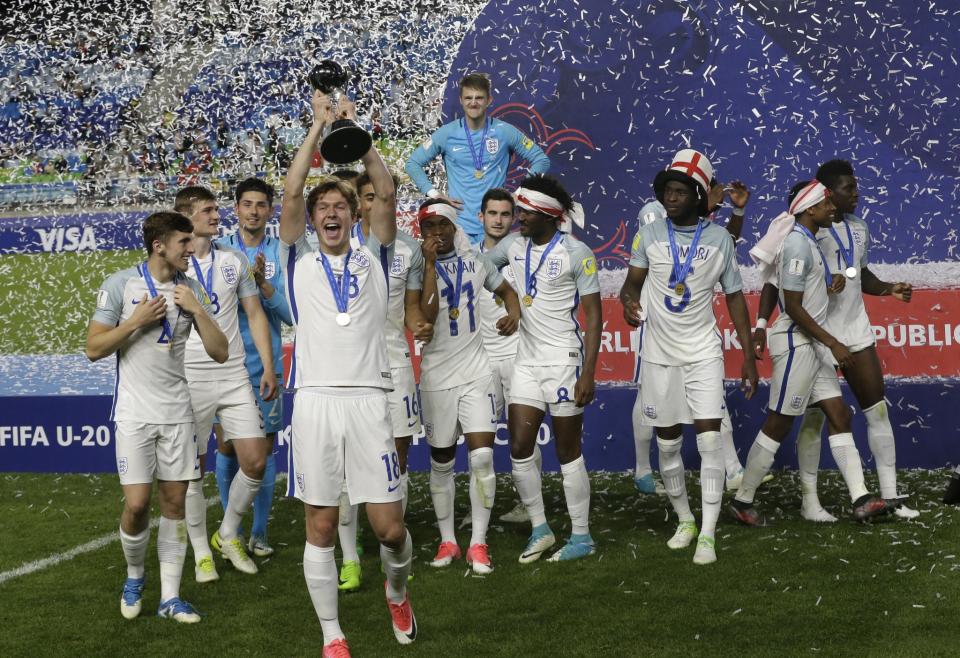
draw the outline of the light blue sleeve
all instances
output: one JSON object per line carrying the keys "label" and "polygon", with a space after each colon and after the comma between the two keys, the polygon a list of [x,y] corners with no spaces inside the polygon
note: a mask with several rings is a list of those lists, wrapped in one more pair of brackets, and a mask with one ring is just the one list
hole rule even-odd
{"label": "light blue sleeve", "polygon": [[730,294],[743,290],[743,285],[742,278],[736,258],[735,244],[728,232],[724,229],[720,229],[723,233],[720,250],[720,252],[724,260],[724,267],[719,280],[722,289],[725,294]]}
{"label": "light blue sleeve", "polygon": [[406,290],[421,290],[424,273],[424,260],[419,242],[412,237],[408,240],[404,240],[410,247],[412,251],[410,266],[406,283]]}
{"label": "light blue sleeve", "polygon": [[230,250],[238,258],[240,265],[239,281],[237,294],[240,299],[260,294],[249,261],[243,252],[234,250]]}
{"label": "light blue sleeve", "polygon": [[646,233],[646,241],[650,241],[650,232],[645,228],[650,225],[644,225],[636,233],[631,246],[631,257],[629,263],[629,267],[636,267],[642,269],[649,269],[649,261],[646,253],[645,236]]}
{"label": "light blue sleeve", "polygon": [[550,169],[551,163],[549,158],[536,142],[532,139],[523,134],[520,130],[510,124],[504,124],[510,151],[518,155],[529,163],[529,172],[532,174],[541,173],[545,173]]}
{"label": "light blue sleeve", "polygon": [[408,159],[405,165],[405,171],[417,187],[421,193],[426,194],[435,187],[426,174],[423,168],[444,151],[448,126],[442,126],[431,135],[424,143],[417,147]]}
{"label": "light blue sleeve", "polygon": [[274,256],[276,260],[276,271],[270,281],[274,288],[274,295],[268,299],[261,295],[261,299],[265,308],[277,315],[282,322],[290,326],[293,326],[293,319],[286,296],[286,291],[285,262],[281,256],[280,251],[280,243],[278,239]]}
{"label": "light blue sleeve", "polygon": [[785,240],[781,249],[779,273],[779,287],[783,290],[802,292],[806,289],[806,280],[813,267],[813,258],[810,241],[803,235],[796,231],[792,231]]}
{"label": "light blue sleeve", "polygon": [[664,207],[659,201],[655,200],[645,204],[641,209],[638,216],[638,222],[641,227],[645,225],[650,224],[659,219],[665,219],[667,215]]}
{"label": "light blue sleeve", "polygon": [[123,270],[108,277],[101,286],[97,294],[95,311],[91,319],[101,324],[112,326],[118,325],[122,314],[124,302],[123,296],[126,283],[131,277],[130,270]]}
{"label": "light blue sleeve", "polygon": [[596,259],[592,251],[583,243],[567,236],[566,245],[570,253],[571,263],[575,278],[578,292],[581,296],[600,292],[599,282]]}

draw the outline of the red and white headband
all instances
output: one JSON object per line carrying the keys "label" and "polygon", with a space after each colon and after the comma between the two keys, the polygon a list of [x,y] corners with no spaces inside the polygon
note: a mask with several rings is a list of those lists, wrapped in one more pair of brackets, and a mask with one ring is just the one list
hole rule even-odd
{"label": "red and white headband", "polygon": [[790,205],[788,210],[789,214],[795,216],[816,205],[822,201],[830,195],[830,191],[821,183],[817,180],[813,180],[799,192]]}
{"label": "red and white headband", "polygon": [[565,233],[571,233],[573,223],[582,228],[585,222],[585,217],[582,205],[574,201],[572,209],[565,212],[562,204],[556,199],[544,193],[525,188],[518,188],[514,194],[514,198],[517,206],[523,209],[541,213],[562,220],[558,229]]}
{"label": "red and white headband", "polygon": [[420,209],[417,216],[418,222],[427,218],[437,216],[445,217],[455,224],[456,224],[458,216],[458,211],[451,205],[444,203],[435,203]]}

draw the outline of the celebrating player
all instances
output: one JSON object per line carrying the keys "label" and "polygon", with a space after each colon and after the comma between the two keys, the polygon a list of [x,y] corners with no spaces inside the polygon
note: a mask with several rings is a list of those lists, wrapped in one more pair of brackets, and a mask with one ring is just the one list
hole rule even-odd
{"label": "celebrating player", "polygon": [[[656,175],[653,189],[667,212],[667,217],[642,227],[634,238],[630,266],[620,294],[627,323],[638,327],[645,312],[646,320],[640,372],[643,422],[656,427],[661,473],[666,491],[680,523],[667,545],[674,550],[688,547],[698,532],[689,504],[681,455],[681,424],[694,424],[701,461],[702,523],[693,560],[697,565],[716,562],[715,533],[725,481],[720,433],[724,402],[722,345],[719,339],[713,309],[714,288],[719,282],[726,296],[727,307],[744,349],[742,380],[748,399],[756,389],[757,377],[754,354],[750,348],[749,322],[733,241],[725,229],[701,219],[709,213],[708,192],[713,173],[709,160],[700,152],[686,148],[675,155],[670,166]],[[648,302],[646,308],[641,308],[641,298]],[[643,298],[645,284],[651,288]]]}
{"label": "celebrating player", "polygon": [[116,423],[116,464],[125,499],[120,525],[120,539],[128,569],[120,604],[121,615],[130,620],[141,613],[146,551],[149,541],[150,496],[154,478],[158,479],[160,518],[157,541],[161,594],[158,615],[185,623],[199,623],[201,615],[178,595],[187,544],[184,511],[187,483],[199,474],[198,452],[190,394],[184,370],[184,352],[191,326],[196,327],[207,355],[221,364],[228,359],[228,340],[210,316],[213,309],[200,285],[184,276],[193,253],[192,223],[179,213],[161,212],[148,216],[142,225],[147,262],[112,274],[99,289],[95,312],[89,324],[85,353],[92,362],[118,353],[117,379],[111,419]]}
{"label": "celebrating player", "polygon": [[[595,257],[585,244],[559,230],[560,221],[582,223],[582,210],[557,180],[540,174],[526,177],[515,195],[521,233],[509,235],[483,257],[497,270],[509,264],[522,288],[523,313],[508,410],[514,483],[533,523],[532,533],[518,561],[526,564],[537,560],[556,542],[545,516],[540,473],[534,448],[546,410],[550,410],[567,507],[572,527],[568,543],[549,557],[550,561],[576,560],[593,554],[596,546],[589,532],[590,482],[581,450],[583,408],[594,399],[595,371],[602,327],[600,294]],[[576,312],[582,302],[587,325],[585,337],[581,338]]]}
{"label": "celebrating player", "polygon": [[[266,234],[266,224],[273,212],[274,189],[262,179],[248,178],[238,184],[235,191],[235,210],[240,224],[237,232],[214,241],[217,246],[242,252],[250,263],[270,332],[274,370],[278,384],[277,395],[266,401],[260,393],[260,383],[264,370],[250,327],[250,322],[243,308],[239,308],[239,324],[246,354],[245,367],[265,425],[266,438],[270,446],[265,465],[261,486],[253,504],[253,521],[247,548],[256,557],[269,557],[274,551],[267,541],[267,525],[271,509],[276,481],[275,444],[277,434],[283,426],[282,355],[281,322],[292,326],[292,319],[286,299],[282,264],[279,257],[279,240]],[[232,444],[223,440],[222,429],[218,422],[214,428],[217,435],[216,476],[223,509],[227,509],[231,483],[238,472],[239,466]]]}
{"label": "celebrating player", "polygon": [[[338,618],[337,577],[334,555],[340,493],[345,479],[351,504],[366,503],[367,517],[381,545],[381,557],[386,575],[386,597],[396,639],[403,645],[415,641],[418,627],[406,591],[413,544],[403,521],[400,465],[392,430],[387,392],[393,388],[387,353],[385,322],[388,316],[388,265],[392,262],[397,229],[394,181],[375,147],[361,158],[376,194],[369,213],[370,234],[357,250],[350,247],[350,229],[359,204],[354,186],[339,180],[327,180],[312,189],[305,203],[303,193],[310,162],[324,127],[335,120],[329,99],[316,91],[312,100],[314,119],[286,177],[280,223],[281,251],[286,263],[287,294],[296,328],[296,345],[291,380],[297,390],[292,418],[292,480],[297,497],[305,503],[306,535],[303,564],[304,577],[324,635],[324,655],[349,655]],[[304,217],[308,217],[318,235],[318,248],[311,247],[305,236]],[[351,102],[341,98],[342,117],[355,118],[355,110]]]}
{"label": "celebrating player", "polygon": [[486,534],[496,489],[493,454],[497,417],[492,374],[480,333],[479,296],[484,295],[481,286],[504,300],[509,314],[497,321],[498,332],[507,336],[515,332],[520,319],[520,306],[516,293],[497,270],[485,264],[473,249],[458,252],[455,247],[457,210],[444,201],[439,199],[426,201],[417,213],[423,238],[424,272],[420,305],[426,320],[434,325],[433,340],[424,347],[421,368],[421,387],[426,438],[431,450],[430,490],[441,536],[441,543],[431,566],[446,567],[461,555],[454,531],[454,465],[457,440],[462,430],[469,450],[472,535],[465,560],[477,574],[489,574],[493,569],[486,541]]}
{"label": "celebrating player", "polygon": [[[889,511],[886,501],[870,494],[866,489],[859,453],[853,441],[850,411],[842,399],[834,362],[845,368],[853,364],[850,349],[824,328],[828,315],[828,291],[834,284],[828,261],[815,236],[819,230],[832,226],[836,208],[829,190],[815,179],[799,184],[791,191],[789,213],[795,220],[779,249],[776,259],[776,274],[783,311],[771,327],[769,343],[773,366],[767,417],[749,452],[742,483],[729,510],[739,522],[752,526],[765,525],[766,521],[753,505],[757,487],[772,465],[777,451],[792,428],[795,417],[803,414],[808,405],[817,405],[826,416],[830,426],[829,446],[853,501],[855,519],[862,521]],[[813,520],[826,520],[820,510],[804,507],[804,517]],[[802,469],[809,456],[800,454]],[[811,504],[805,495],[804,505]]]}
{"label": "celebrating player", "polygon": [[[238,309],[243,308],[260,359],[264,366],[257,384],[260,396],[269,402],[277,393],[269,326],[258,297],[258,288],[246,258],[241,252],[217,247],[211,240],[218,234],[219,214],[215,195],[205,187],[191,186],[182,189],[175,198],[175,209],[190,218],[193,224],[195,254],[191,256],[187,275],[200,283],[212,304],[214,318],[227,337],[230,345],[230,357],[225,364],[214,363],[203,351],[198,339],[187,340],[185,364],[196,425],[201,468],[200,477],[189,484],[186,503],[186,521],[196,563],[195,572],[197,582],[210,582],[218,579],[210,547],[211,543],[239,572],[257,574],[257,566],[249,557],[238,536],[239,522],[259,492],[271,444],[265,439],[264,424],[244,363],[246,355],[240,329]],[[221,525],[208,544],[206,533],[206,507],[202,487],[207,445],[215,417],[219,417],[225,441],[230,442],[237,455],[240,468],[233,479]]]}
{"label": "celebrating player", "polygon": [[[512,155],[517,155],[530,163],[530,173],[545,173],[550,167],[550,159],[533,141],[513,126],[498,119],[491,119],[487,113],[492,102],[490,78],[484,73],[471,73],[460,80],[460,101],[465,116],[438,128],[408,159],[405,170],[423,194],[432,198],[441,198],[459,210],[458,223],[475,246],[483,239],[482,225],[477,218],[483,195],[487,190],[504,184]],[[443,197],[424,172],[424,167],[438,155],[442,155],[447,178],[448,195]]]}
{"label": "celebrating player", "polygon": [[[424,321],[419,305],[423,273],[423,258],[419,242],[407,234],[397,230],[393,259],[389,264],[389,294],[386,333],[388,359],[394,388],[388,394],[394,436],[400,467],[402,506],[405,513],[408,497],[407,457],[413,436],[420,433],[419,398],[411,361],[409,347],[404,330],[405,323],[410,327],[416,339],[430,341],[432,325]],[[357,544],[358,518],[358,505],[350,505],[347,493],[342,491],[338,534],[343,558],[338,587],[343,591],[355,591],[361,586],[362,575]],[[359,219],[351,229],[351,248],[356,249],[366,244],[370,234],[370,214],[374,207],[376,195],[370,175],[364,172],[355,181],[359,199]]]}
{"label": "celebrating player", "polygon": [[[656,430],[643,424],[642,403],[639,378],[640,364],[639,354],[643,344],[643,324],[639,328],[639,345],[635,379],[638,387],[638,392],[632,415],[636,460],[634,479],[637,490],[643,494],[665,493],[661,484],[654,479],[650,462],[650,449]],[[726,195],[733,206],[732,214],[725,226],[728,233],[736,240],[740,239],[745,213],[745,208],[750,197],[750,190],[740,181],[734,181],[726,188],[714,178],[711,183],[708,199],[711,216],[716,213]],[[732,424],[727,406],[724,402],[720,434],[721,447],[724,459],[727,491],[736,491],[741,481],[743,470],[733,440]],[[641,227],[668,216],[660,200],[654,200],[641,207],[639,218]],[[640,299],[641,307],[646,308],[646,300]],[[768,475],[765,481],[772,479],[773,475]]]}

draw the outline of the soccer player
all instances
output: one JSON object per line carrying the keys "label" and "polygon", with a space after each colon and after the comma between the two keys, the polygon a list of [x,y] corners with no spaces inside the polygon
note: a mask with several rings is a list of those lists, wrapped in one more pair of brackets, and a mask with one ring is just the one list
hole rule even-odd
{"label": "soccer player", "polygon": [[[282,263],[279,256],[279,240],[266,234],[266,225],[273,212],[274,188],[259,178],[248,178],[238,184],[235,191],[235,210],[240,228],[232,234],[215,240],[217,247],[243,252],[251,266],[261,305],[266,315],[270,332],[274,370],[278,384],[277,393],[271,400],[265,400],[260,393],[260,381],[264,371],[250,327],[249,319],[243,308],[239,308],[239,326],[245,349],[247,374],[265,425],[266,438],[270,446],[265,465],[262,484],[253,504],[253,522],[247,546],[249,552],[258,557],[268,557],[274,552],[267,540],[267,525],[272,505],[276,480],[275,442],[277,434],[283,427],[282,350],[281,323],[293,325],[286,298]],[[223,509],[227,509],[231,483],[240,468],[232,443],[224,441],[221,427],[218,422],[214,427],[217,437],[216,476]]]}
{"label": "soccer player", "polygon": [[210,316],[212,309],[201,287],[183,275],[193,254],[192,223],[184,216],[170,212],[158,212],[147,217],[142,226],[147,262],[112,274],[99,289],[95,311],[89,324],[85,353],[92,362],[117,353],[117,378],[111,418],[115,423],[117,467],[124,497],[124,507],[120,523],[120,540],[128,569],[120,604],[121,615],[130,620],[141,613],[146,551],[149,541],[149,517],[152,482],[158,479],[160,518],[157,541],[161,592],[158,616],[186,623],[200,622],[200,614],[178,595],[187,542],[183,508],[188,482],[199,473],[198,452],[188,385],[184,370],[184,352],[191,326],[196,328],[208,357],[222,363],[228,359],[228,340]]}
{"label": "soccer player", "polygon": [[[507,336],[501,335],[496,323],[507,314],[503,299],[495,293],[482,293],[478,302],[483,345],[488,357],[493,375],[493,385],[496,404],[496,415],[498,419],[505,416],[507,403],[510,397],[510,387],[516,358],[519,336],[516,332]],[[492,250],[510,233],[514,223],[515,207],[513,195],[503,188],[492,188],[485,193],[482,199],[479,218],[483,226],[484,238],[479,247],[480,254]],[[500,516],[501,522],[522,523],[530,520],[522,500],[513,509]],[[512,267],[507,265],[500,268],[501,275],[516,290],[516,281]],[[534,444],[535,462],[538,470],[542,470],[542,457],[539,446]]]}
{"label": "soccer player", "polygon": [[[744,349],[742,380],[748,399],[757,388],[757,371],[750,341],[749,321],[732,237],[717,225],[700,219],[709,213],[708,193],[713,172],[709,160],[700,152],[686,148],[675,155],[670,166],[655,177],[654,190],[667,212],[667,217],[642,227],[634,238],[629,271],[620,293],[627,323],[638,327],[645,312],[645,324],[640,375],[644,424],[656,426],[661,474],[666,491],[680,524],[667,544],[673,550],[685,549],[698,534],[694,517],[690,510],[681,455],[681,424],[694,425],[701,462],[702,523],[693,560],[696,565],[716,562],[715,533],[724,485],[724,470],[720,434],[724,402],[723,355],[713,311],[714,288],[719,282],[726,296],[727,307]],[[647,306],[641,309],[641,300],[647,301]]]}
{"label": "soccer player", "polygon": [[[211,302],[214,319],[228,337],[231,356],[225,364],[214,363],[203,351],[198,339],[189,339],[185,355],[185,367],[195,419],[201,468],[199,476],[189,484],[186,502],[187,528],[194,554],[196,582],[212,582],[219,578],[212,559],[211,545],[240,572],[257,574],[257,566],[247,554],[238,535],[240,521],[259,491],[271,445],[265,438],[264,423],[244,364],[246,357],[237,311],[243,307],[260,360],[264,366],[258,384],[260,396],[269,402],[277,393],[269,326],[258,297],[258,289],[246,258],[242,252],[218,247],[212,243],[219,230],[219,212],[215,195],[205,187],[187,186],[175,196],[175,209],[192,219],[195,253],[191,255],[187,275],[200,283]],[[206,508],[202,486],[206,451],[215,416],[219,418],[225,441],[230,442],[236,453],[240,468],[231,483],[227,506],[220,526],[208,543],[206,532]]]}
{"label": "soccer player", "polygon": [[[473,245],[479,244],[483,237],[482,225],[477,218],[483,195],[490,188],[501,187],[505,182],[511,157],[516,155],[530,163],[529,173],[545,173],[550,167],[549,158],[533,141],[513,126],[498,119],[491,119],[487,113],[492,102],[490,78],[484,73],[471,73],[460,80],[460,102],[465,116],[440,127],[408,159],[405,170],[423,194],[431,198],[441,198],[459,210],[458,223]],[[443,197],[424,172],[424,167],[438,156],[442,156],[447,177],[448,195]]]}
{"label": "soccer player", "polygon": [[[370,232],[365,245],[352,250],[349,232],[359,204],[354,186],[330,179],[312,189],[305,203],[303,193],[311,159],[324,127],[335,120],[329,98],[317,91],[312,98],[314,120],[286,176],[280,222],[281,252],[286,258],[287,293],[297,332],[291,385],[297,389],[292,420],[292,473],[296,494],[304,503],[307,530],[302,570],[323,634],[323,656],[350,655],[338,620],[337,577],[334,554],[341,488],[345,479],[351,504],[365,503],[369,522],[381,545],[381,558],[386,576],[386,597],[396,640],[407,645],[417,638],[417,626],[406,589],[412,554],[412,542],[403,520],[400,470],[386,392],[393,388],[385,338],[388,313],[388,265],[392,262],[397,229],[395,186],[379,153],[373,147],[361,158],[376,193],[369,215]],[[305,237],[305,216],[317,232],[319,248],[312,248]],[[356,119],[353,103],[341,98],[341,116]]]}
{"label": "soccer player", "polygon": [[[643,342],[643,324],[639,328],[639,345],[635,379],[638,387],[638,392],[632,415],[633,432],[636,458],[634,482],[638,491],[645,494],[665,493],[660,482],[654,479],[650,459],[650,448],[656,432],[654,428],[643,425],[643,418],[639,377],[640,367],[639,353]],[[740,240],[746,207],[750,197],[750,190],[740,181],[733,181],[728,188],[712,179],[708,202],[712,216],[718,209],[727,195],[734,209],[725,227],[734,240]],[[726,486],[727,491],[736,491],[742,478],[743,470],[733,440],[732,424],[727,407],[724,402],[721,422],[720,439],[725,464]],[[661,202],[654,200],[644,205],[639,214],[640,227],[668,216]],[[640,299],[641,307],[646,308],[645,300]],[[765,481],[773,479],[773,475],[768,475]]]}
{"label": "soccer player", "polygon": [[[769,343],[773,366],[767,417],[749,452],[742,483],[729,510],[740,523],[752,526],[766,525],[766,521],[754,506],[756,488],[773,463],[777,450],[792,428],[794,419],[810,405],[818,406],[827,417],[830,427],[829,445],[853,501],[855,519],[862,521],[890,511],[885,501],[870,494],[866,488],[859,454],[851,432],[851,414],[841,395],[834,362],[844,368],[852,365],[852,356],[848,348],[825,328],[828,317],[828,291],[834,284],[828,260],[816,238],[817,231],[832,226],[836,208],[829,190],[817,180],[800,183],[791,191],[789,212],[795,219],[794,226],[786,236],[776,257],[776,277],[780,290],[780,303],[784,310],[771,327]],[[804,517],[820,521],[818,510],[804,507]],[[807,457],[800,454],[801,463]]]}
{"label": "soccer player", "polygon": [[[407,234],[397,230],[393,259],[388,265],[389,279],[389,294],[386,333],[387,351],[394,388],[388,393],[394,437],[399,461],[402,499],[402,508],[405,513],[408,497],[407,457],[413,436],[420,433],[420,402],[404,328],[406,322],[418,340],[430,341],[432,324],[425,322],[419,306],[423,272],[423,257],[419,242]],[[350,505],[347,492],[342,492],[338,536],[343,557],[338,586],[341,591],[355,591],[361,586],[362,578],[358,547],[358,505]],[[370,233],[370,216],[377,198],[370,175],[364,172],[354,181],[359,197],[359,220],[351,228],[351,248],[358,249],[367,243]]]}
{"label": "soccer player", "polygon": [[499,272],[485,264],[474,249],[458,252],[455,245],[457,210],[445,201],[437,199],[422,203],[418,213],[424,260],[423,286],[420,298],[421,312],[434,328],[433,340],[424,347],[421,368],[421,386],[425,432],[431,455],[430,491],[442,540],[430,566],[445,568],[462,555],[454,532],[454,469],[457,440],[462,430],[469,452],[472,535],[466,557],[474,572],[483,576],[493,570],[486,540],[486,534],[496,489],[493,448],[498,419],[490,365],[483,347],[479,314],[479,296],[484,295],[481,286],[503,298],[508,314],[497,321],[497,329],[503,335],[514,334],[520,319],[520,306],[516,293]]}
{"label": "soccer player", "polygon": [[[871,239],[868,225],[854,213],[858,203],[857,181],[850,163],[843,160],[831,160],[818,167],[816,177],[830,192],[830,197],[836,208],[833,224],[818,231],[817,240],[827,260],[828,268],[833,276],[845,284],[830,295],[824,329],[849,348],[854,360],[841,370],[866,419],[868,443],[876,464],[880,493],[883,498],[896,503],[893,514],[902,518],[917,518],[919,512],[906,506],[897,498],[896,449],[884,394],[884,380],[875,344],[875,339],[863,300],[863,294],[880,296],[891,295],[902,302],[910,302],[912,295],[912,285],[903,282],[887,283],[877,278],[868,267],[868,255]],[[809,445],[804,441],[804,448],[817,452],[810,457],[811,463],[819,465],[819,449],[825,415],[818,409],[807,409],[801,426],[810,433]],[[759,316],[766,320],[773,308],[768,300]],[[815,469],[812,476],[813,496],[817,494]],[[764,331],[758,324],[758,338],[765,338]],[[828,514],[819,520],[826,521],[835,520]]]}
{"label": "soccer player", "polygon": [[[541,174],[526,177],[515,195],[520,227],[520,234],[511,234],[482,256],[497,270],[509,264],[521,289],[523,308],[508,413],[514,483],[529,514],[533,529],[527,545],[519,558],[520,563],[536,562],[555,542],[555,537],[546,520],[539,469],[534,448],[545,413],[549,409],[552,418],[557,454],[561,467],[565,497],[572,528],[568,543],[549,557],[550,561],[576,560],[593,554],[596,546],[589,532],[590,482],[581,451],[583,408],[594,399],[595,372],[602,327],[602,315],[596,261],[588,246],[558,230],[561,221],[582,219],[582,209],[556,179]],[[581,337],[576,311],[582,303],[587,324],[585,337]]]}

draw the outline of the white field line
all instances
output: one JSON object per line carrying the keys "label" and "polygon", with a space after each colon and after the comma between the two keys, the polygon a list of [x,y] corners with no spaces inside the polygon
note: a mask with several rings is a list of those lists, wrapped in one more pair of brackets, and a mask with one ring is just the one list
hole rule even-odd
{"label": "white field line", "polygon": [[[114,542],[119,540],[119,532],[114,531],[88,542],[74,547],[62,553],[56,553],[45,558],[25,563],[11,570],[0,572],[0,585],[8,581],[37,572],[73,559],[77,557],[100,549]],[[208,508],[220,502],[219,496],[212,496],[204,500]],[[159,517],[151,519],[149,526],[151,530],[157,527],[159,521]],[[277,480],[285,479],[286,473],[277,473]]]}

